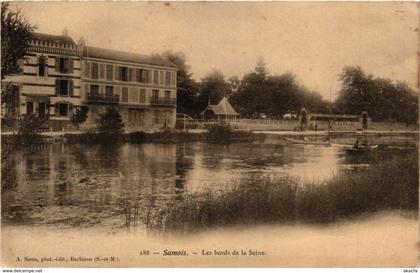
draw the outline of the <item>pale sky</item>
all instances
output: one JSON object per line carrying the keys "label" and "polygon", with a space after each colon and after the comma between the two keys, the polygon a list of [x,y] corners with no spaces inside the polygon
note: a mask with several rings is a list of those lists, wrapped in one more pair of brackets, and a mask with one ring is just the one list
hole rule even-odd
{"label": "pale sky", "polygon": [[241,78],[244,74],[253,70],[259,56],[264,58],[268,68],[272,74],[280,74],[286,72],[294,72],[302,84],[329,99],[331,89],[333,94],[338,88],[337,76],[345,65],[360,65],[367,72],[377,76],[406,81],[413,87],[417,87],[418,73],[417,52],[419,35],[418,3],[402,3],[380,2],[360,3],[304,2],[296,3],[215,2],[172,2],[168,5],[163,2],[19,2],[14,4],[23,10],[31,23],[37,24],[39,33],[60,34],[65,27],[75,42],[82,36],[88,39],[89,45],[143,54],[160,53],[166,50],[181,51],[185,53],[194,78],[199,80],[213,69],[220,69],[227,77],[236,76]]}

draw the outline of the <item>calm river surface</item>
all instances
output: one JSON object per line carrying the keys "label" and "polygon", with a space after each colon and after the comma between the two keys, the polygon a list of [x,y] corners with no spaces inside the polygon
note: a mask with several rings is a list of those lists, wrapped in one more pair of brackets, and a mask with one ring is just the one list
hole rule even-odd
{"label": "calm river surface", "polygon": [[148,217],[172,201],[182,199],[185,194],[209,189],[214,190],[224,190],[239,183],[257,183],[260,177],[276,178],[290,176],[300,178],[302,182],[317,182],[327,179],[341,171],[356,167],[361,168],[367,167],[365,163],[352,161],[340,147],[330,147],[307,145],[287,145],[267,142],[260,143],[236,143],[228,145],[219,145],[203,143],[157,144],[123,144],[115,146],[93,146],[60,143],[35,146],[29,151],[17,155],[15,185],[2,192],[2,223],[8,225],[23,225],[38,226],[55,225],[60,228],[73,227],[91,227],[98,226],[113,229],[123,227],[127,220],[127,208],[135,208],[138,214],[138,222],[146,222]]}

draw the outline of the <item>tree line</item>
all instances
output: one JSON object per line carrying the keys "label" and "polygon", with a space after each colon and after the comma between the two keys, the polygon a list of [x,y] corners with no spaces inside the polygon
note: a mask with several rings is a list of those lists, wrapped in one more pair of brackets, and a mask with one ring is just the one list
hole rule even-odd
{"label": "tree line", "polygon": [[237,112],[244,118],[280,118],[286,113],[299,113],[302,108],[306,108],[310,112],[360,115],[365,110],[374,121],[387,121],[411,124],[418,123],[418,92],[404,82],[381,78],[368,74],[359,66],[345,66],[339,76],[340,87],[336,92],[338,97],[332,102],[323,99],[319,93],[312,91],[300,84],[296,76],[290,72],[278,75],[270,73],[267,69],[264,60],[260,58],[257,62],[254,70],[244,75],[242,79],[235,77],[226,79],[223,73],[218,70],[211,71],[199,81],[194,80],[189,67],[186,62],[186,57],[184,53],[167,51],[159,56],[179,66],[178,76],[177,111],[198,118],[200,113],[209,103],[216,104],[226,95]]}
{"label": "tree line", "polygon": [[363,111],[367,111],[372,120],[377,121],[385,121],[400,122],[408,124],[414,124],[418,122],[419,93],[415,91],[405,82],[399,81],[395,82],[389,79],[375,77],[371,74],[367,74],[360,66],[346,66],[343,70],[340,76],[341,88],[334,104],[335,110],[340,113],[359,114]]}

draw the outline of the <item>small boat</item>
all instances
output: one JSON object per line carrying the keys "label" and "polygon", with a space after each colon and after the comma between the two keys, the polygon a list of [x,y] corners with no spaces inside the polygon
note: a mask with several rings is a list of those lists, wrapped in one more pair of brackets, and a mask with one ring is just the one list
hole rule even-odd
{"label": "small boat", "polygon": [[374,150],[374,149],[378,148],[379,145],[371,145],[369,146],[360,146],[356,148],[354,147],[348,148],[344,148],[346,151],[347,152],[351,154],[356,154],[365,152]]}
{"label": "small boat", "polygon": [[348,148],[353,148],[354,145],[350,144],[343,144],[335,143],[331,143],[330,142],[331,146],[337,147]]}
{"label": "small boat", "polygon": [[296,144],[301,144],[318,145],[329,146],[330,144],[330,142],[328,141],[321,142],[317,141],[313,141],[301,139],[296,139],[292,138],[284,137],[285,140]]}

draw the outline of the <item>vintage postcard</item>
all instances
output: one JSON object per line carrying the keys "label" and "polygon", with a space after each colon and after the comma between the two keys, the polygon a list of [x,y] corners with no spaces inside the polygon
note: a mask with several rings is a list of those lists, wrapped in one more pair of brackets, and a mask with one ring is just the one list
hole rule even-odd
{"label": "vintage postcard", "polygon": [[419,156],[419,5],[414,2],[92,2],[1,2],[1,266],[10,268],[93,267],[105,268],[186,267],[333,267],[414,268],[419,262],[418,226]]}

